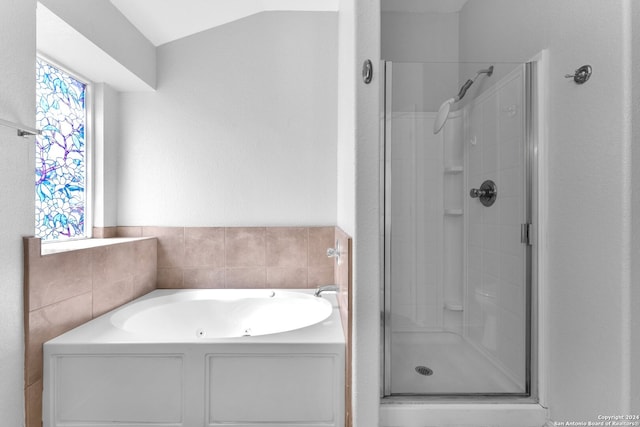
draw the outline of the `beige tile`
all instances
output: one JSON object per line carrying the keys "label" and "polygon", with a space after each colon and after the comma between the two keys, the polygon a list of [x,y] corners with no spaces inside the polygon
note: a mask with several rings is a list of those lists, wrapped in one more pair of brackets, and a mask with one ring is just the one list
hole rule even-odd
{"label": "beige tile", "polygon": [[29,261],[31,259],[35,259],[40,257],[41,251],[41,238],[32,237],[23,237],[23,246],[25,258],[25,261]]}
{"label": "beige tile", "polygon": [[43,383],[41,379],[25,389],[25,403],[26,427],[42,427],[42,403]]}
{"label": "beige tile", "polygon": [[116,227],[116,236],[119,237],[143,237],[142,231],[142,227],[138,226],[120,226]]}
{"label": "beige tile", "polygon": [[141,273],[136,273],[133,277],[132,298],[134,299],[146,294],[156,289],[157,287],[157,269],[152,269],[154,270]]}
{"label": "beige tile", "polygon": [[183,288],[183,270],[180,268],[160,268],[160,266],[157,270],[157,288],[162,289],[178,289]]}
{"label": "beige tile", "polygon": [[331,284],[335,284],[334,271],[332,267],[327,268],[325,267],[309,267],[308,272],[308,288],[314,288]]}
{"label": "beige tile", "polygon": [[184,227],[143,227],[142,232],[144,237],[157,237],[157,264],[159,268],[176,268],[184,266]]}
{"label": "beige tile", "polygon": [[134,259],[135,265],[133,271],[133,282],[132,297],[136,298],[154,290],[157,286],[157,240],[154,239],[132,242],[134,249]]}
{"label": "beige tile", "polygon": [[271,227],[266,229],[266,262],[268,267],[273,267],[306,268],[308,264],[308,229],[303,227]]}
{"label": "beige tile", "polygon": [[184,268],[184,288],[220,289],[225,288],[225,269],[221,268]]}
{"label": "beige tile", "polygon": [[42,344],[47,341],[67,331],[92,319],[92,296],[90,292],[39,309],[29,313],[28,322],[25,375],[27,385],[31,385],[42,378],[42,369],[43,361]]}
{"label": "beige tile", "polygon": [[339,285],[341,292],[346,292],[348,287],[351,273],[350,269],[351,255],[351,238],[343,231],[340,228],[336,227],[336,240],[339,241],[341,247],[344,254],[340,264],[335,263],[335,283]]}
{"label": "beige tile", "polygon": [[266,286],[269,288],[281,288],[294,289],[307,288],[307,268],[291,268],[269,267],[267,269],[267,279]]}
{"label": "beige tile", "polygon": [[225,286],[227,288],[239,289],[250,288],[266,288],[266,267],[254,267],[252,268],[240,268],[226,269]]}
{"label": "beige tile", "polygon": [[157,239],[150,239],[148,240],[143,240],[127,243],[133,246],[133,253],[134,267],[133,271],[137,274],[146,273],[153,270],[154,272],[157,268]]}
{"label": "beige tile", "polygon": [[44,256],[30,256],[26,274],[29,287],[29,311],[33,310],[91,291],[92,284],[91,279],[91,249],[52,254]]}
{"label": "beige tile", "polygon": [[31,237],[23,237],[23,284],[24,306],[26,312],[28,312],[33,305],[30,300],[31,276],[32,276],[31,271],[32,271],[34,262],[39,262],[41,247],[41,241],[39,238]]}
{"label": "beige tile", "polygon": [[225,264],[225,232],[224,228],[208,227],[189,227],[185,229],[185,252],[184,267],[199,267],[224,268]]}
{"label": "beige tile", "polygon": [[94,283],[93,300],[93,318],[97,317],[134,299],[133,284],[133,276],[129,276],[128,278],[112,282],[104,282]]}
{"label": "beige tile", "polygon": [[92,230],[92,237],[95,238],[113,238],[117,236],[117,227],[93,227]]}
{"label": "beige tile", "polygon": [[96,248],[93,249],[92,258],[93,268],[94,316],[102,314],[156,288],[157,272],[157,239],[149,239]]}
{"label": "beige tile", "polygon": [[335,227],[313,227],[309,229],[309,266],[329,268],[333,268],[334,259],[327,256],[327,248],[335,248]]}
{"label": "beige tile", "polygon": [[121,244],[111,245],[91,249],[92,273],[92,277],[94,292],[102,283],[114,283],[131,277],[136,267],[134,245],[130,243],[125,243]]}
{"label": "beige tile", "polygon": [[266,249],[265,238],[266,229],[262,227],[235,227],[235,228],[225,228],[225,251],[226,267],[262,267],[266,265],[265,260],[265,253]]}

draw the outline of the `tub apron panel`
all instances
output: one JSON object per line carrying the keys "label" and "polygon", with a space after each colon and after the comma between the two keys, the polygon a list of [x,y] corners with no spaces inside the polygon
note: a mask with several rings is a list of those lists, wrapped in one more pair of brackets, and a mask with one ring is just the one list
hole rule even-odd
{"label": "tub apron panel", "polygon": [[110,322],[111,316],[129,305],[109,313],[46,343],[44,347],[43,427],[104,427],[108,426],[137,427],[161,426],[166,427],[222,426],[251,427],[281,426],[296,427],[344,427],[344,340],[337,305],[333,299],[333,311],[329,317],[315,325],[277,334],[216,339],[199,339],[195,336],[184,342],[157,342],[156,337],[146,340],[130,333],[123,333]]}

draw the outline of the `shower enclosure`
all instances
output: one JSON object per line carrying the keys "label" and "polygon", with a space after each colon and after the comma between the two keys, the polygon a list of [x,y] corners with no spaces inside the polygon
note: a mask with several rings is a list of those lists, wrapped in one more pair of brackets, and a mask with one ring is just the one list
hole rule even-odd
{"label": "shower enclosure", "polygon": [[532,132],[532,110],[535,64],[507,63],[408,63],[384,62],[384,198],[385,236],[382,397],[405,396],[483,396],[526,397],[532,395],[532,256],[530,232],[535,221],[532,206],[532,168],[535,151],[535,138]]}

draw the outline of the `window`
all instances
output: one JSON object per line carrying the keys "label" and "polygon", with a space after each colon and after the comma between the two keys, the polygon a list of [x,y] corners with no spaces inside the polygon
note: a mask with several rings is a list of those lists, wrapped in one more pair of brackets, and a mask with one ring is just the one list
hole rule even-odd
{"label": "window", "polygon": [[36,138],[35,193],[35,235],[45,241],[87,237],[86,229],[87,185],[87,159],[86,132],[87,112],[86,105],[87,85],[64,71],[37,57],[36,74],[36,118],[37,126],[43,133]]}

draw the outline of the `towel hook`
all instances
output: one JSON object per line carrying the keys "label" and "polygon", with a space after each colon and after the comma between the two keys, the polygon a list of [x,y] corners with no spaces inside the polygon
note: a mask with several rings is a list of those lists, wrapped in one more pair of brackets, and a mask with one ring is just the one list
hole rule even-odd
{"label": "towel hook", "polygon": [[576,70],[574,74],[566,74],[564,78],[572,78],[576,84],[583,84],[588,81],[591,76],[592,72],[592,67],[589,65],[584,65]]}

